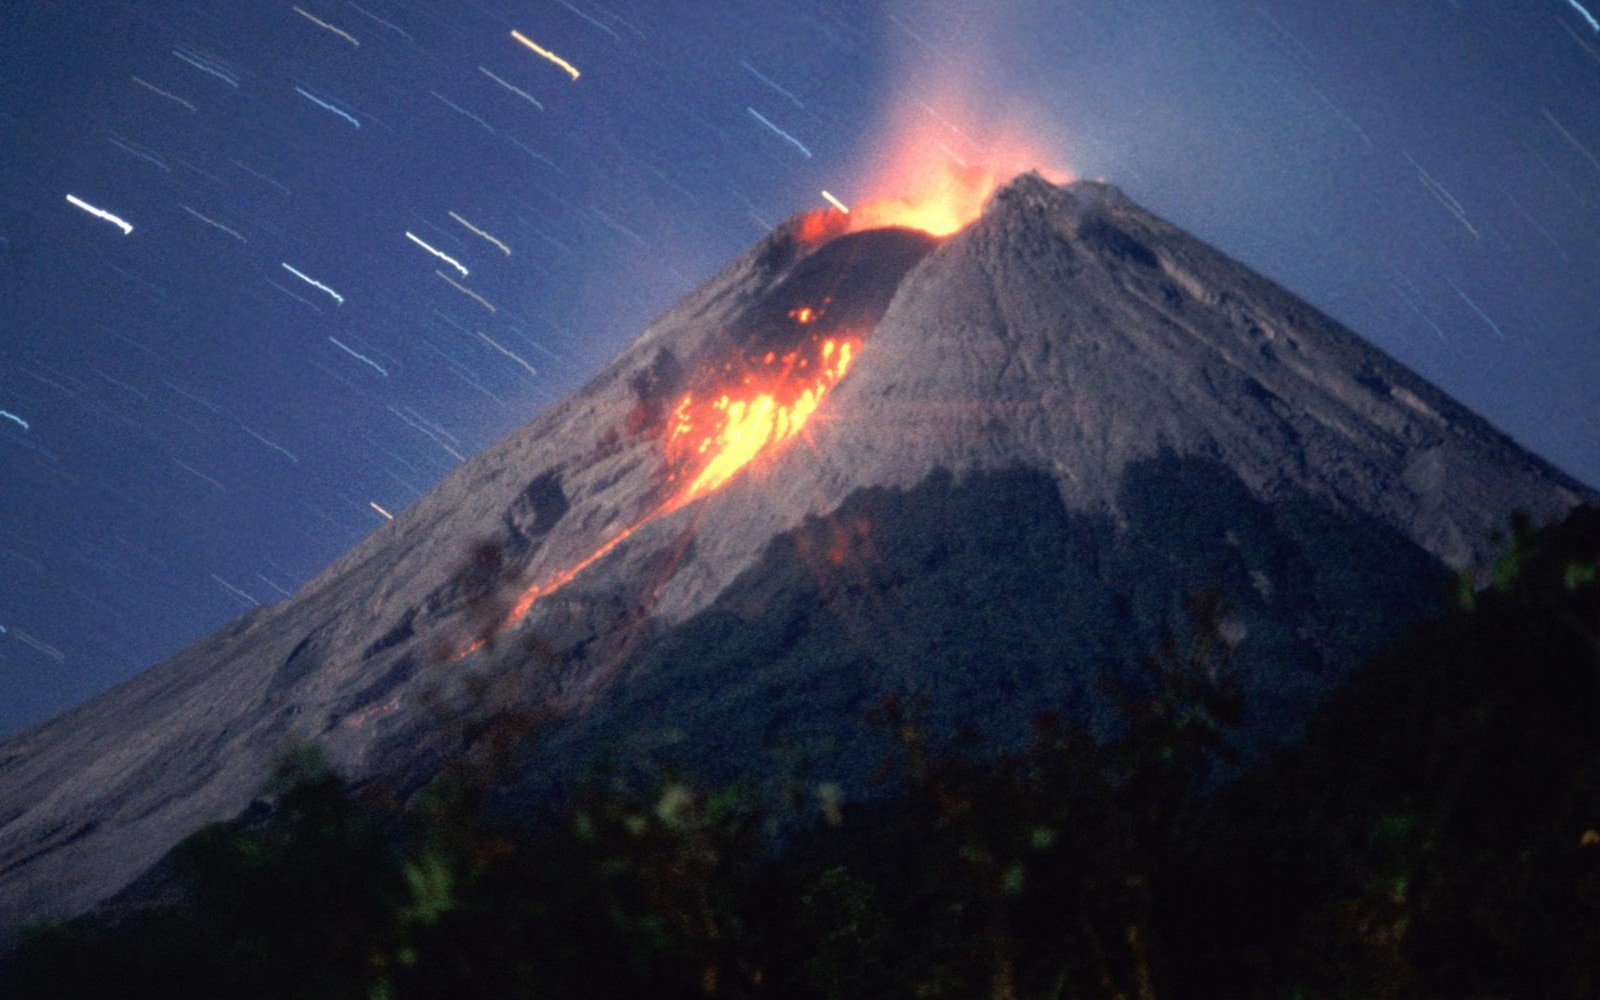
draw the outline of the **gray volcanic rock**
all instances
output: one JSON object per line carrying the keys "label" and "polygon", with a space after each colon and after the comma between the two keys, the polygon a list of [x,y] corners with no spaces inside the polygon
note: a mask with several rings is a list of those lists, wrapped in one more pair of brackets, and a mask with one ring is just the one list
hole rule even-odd
{"label": "gray volcanic rock", "polygon": [[[1022,465],[1050,470],[1073,508],[1112,509],[1123,469],[1164,450],[1213,458],[1234,470],[1262,497],[1303,490],[1372,513],[1453,567],[1487,557],[1491,534],[1514,508],[1543,520],[1594,494],[1524,451],[1479,418],[1366,342],[1270,282],[1135,206],[1112,187],[1082,181],[1063,190],[1028,174],[996,194],[981,221],[951,239],[910,276],[864,349],[859,367],[832,398],[813,450],[794,449],[773,475],[743,488],[765,507],[800,501],[802,490],[818,495],[807,512],[830,510],[851,490],[868,485],[912,486],[936,466],[957,471]],[[715,521],[721,510],[743,521],[749,500],[708,505],[699,542],[732,535]],[[707,561],[737,571],[735,560]]]}
{"label": "gray volcanic rock", "polygon": [[[915,623],[931,607],[951,626],[975,599],[952,581],[984,579],[989,592],[1019,596],[1068,585],[1098,611],[1029,604],[1022,613],[1077,616],[1051,634],[1025,622],[984,642],[1014,642],[1001,701],[982,691],[980,667],[937,667],[916,682],[987,713],[1020,711],[1067,688],[1082,695],[1089,666],[1125,659],[1165,625],[1180,591],[1221,573],[1244,608],[1240,648],[1262,648],[1255,676],[1285,730],[1330,680],[1273,682],[1272,656],[1339,662],[1365,650],[1399,617],[1427,611],[1407,595],[1490,553],[1490,536],[1514,509],[1545,520],[1597,495],[1528,453],[1373,347],[1286,292],[1095,182],[1058,187],[1026,174],[995,195],[981,220],[942,242],[908,230],[868,230],[810,246],[798,221],[776,231],[660,318],[589,385],[472,460],[294,595],[233,625],[92,702],[0,743],[0,930],[28,918],[77,914],[124,887],[198,826],[245,810],[286,739],[319,741],[349,776],[425,775],[438,749],[429,695],[490,662],[518,664],[516,699],[576,717],[556,738],[576,747],[661,723],[651,710],[689,720],[709,748],[732,725],[758,744],[791,719],[807,734],[886,689],[872,670],[897,656],[934,663],[961,638],[874,628],[864,640],[816,612]],[[713,387],[723,365],[790,349],[805,332],[790,315],[804,306],[823,310],[827,330],[865,336],[855,362],[798,439],[755,462],[718,491],[686,505],[662,446],[678,398]],[[1320,574],[1345,544],[1392,558],[1394,586],[1384,590],[1377,564],[1337,579]],[[536,584],[552,591],[491,648],[457,659],[471,643],[492,637],[521,592]],[[1096,639],[1096,618],[1125,627],[1123,639]],[[526,636],[541,636],[550,656],[529,655]],[[745,669],[764,655],[786,673]],[[803,696],[807,677],[836,677]]]}

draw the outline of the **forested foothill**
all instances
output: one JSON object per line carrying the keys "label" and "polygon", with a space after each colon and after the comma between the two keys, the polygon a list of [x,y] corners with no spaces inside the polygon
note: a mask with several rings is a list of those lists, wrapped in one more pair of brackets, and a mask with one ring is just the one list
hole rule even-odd
{"label": "forested foothill", "polygon": [[934,737],[915,701],[886,701],[861,723],[877,734],[884,764],[877,795],[847,799],[836,786],[772,777],[715,785],[665,767],[597,770],[556,801],[531,810],[507,794],[540,734],[538,720],[509,709],[458,722],[459,753],[423,791],[405,796],[376,782],[350,788],[311,750],[288,751],[258,810],[195,834],[142,885],[142,896],[64,925],[31,927],[13,944],[0,972],[5,997],[344,997],[1304,998],[1580,998],[1600,995],[1600,509],[1584,507],[1542,530],[1515,521],[1494,564],[1462,577],[1452,611],[1413,629],[1324,701],[1299,742],[1242,765],[1230,738],[1251,708],[1231,676],[1221,599],[1202,593],[1190,605],[1191,628],[1150,653],[1138,670],[1102,685],[1118,719],[1108,735],[1071,719],[1042,717],[997,752],[988,736]]}

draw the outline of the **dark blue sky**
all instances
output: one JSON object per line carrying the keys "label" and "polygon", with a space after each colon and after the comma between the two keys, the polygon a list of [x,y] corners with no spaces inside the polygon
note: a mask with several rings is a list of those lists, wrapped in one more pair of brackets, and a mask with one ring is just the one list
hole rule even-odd
{"label": "dark blue sky", "polygon": [[[1571,0],[1395,0],[1383,4],[1273,0],[1075,0],[1071,3],[731,2],[304,0],[297,2],[29,0],[0,17],[0,491],[0,734],[64,709],[308,579],[398,508],[591,375],[661,310],[791,212],[822,206],[820,190],[864,198],[884,137],[924,99],[960,94],[975,146],[987,121],[1022,121],[1079,176],[1100,176],[1332,313],[1556,464],[1593,485],[1600,474],[1600,28]],[[572,62],[579,80],[513,40],[512,29]],[[66,201],[69,194],[134,226],[130,233]],[[466,267],[466,277],[406,233]]]}

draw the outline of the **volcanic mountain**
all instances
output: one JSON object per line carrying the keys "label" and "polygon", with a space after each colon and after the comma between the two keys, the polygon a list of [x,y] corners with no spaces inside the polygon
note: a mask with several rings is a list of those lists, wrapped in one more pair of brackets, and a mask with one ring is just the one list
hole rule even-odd
{"label": "volcanic mountain", "polygon": [[792,219],[658,319],[590,384],[457,471],[289,599],[261,609],[91,702],[0,743],[0,924],[79,913],[123,889],[201,824],[241,814],[287,741],[316,741],[349,778],[421,779],[439,760],[438,712],[474,677],[512,678],[508,699],[552,719],[541,746],[550,775],[574,772],[607,748],[643,746],[713,772],[749,773],[785,753],[854,789],[876,759],[860,717],[886,694],[925,696],[934,724],[1001,727],[1045,709],[1096,714],[1096,683],[1184,629],[1187,598],[1210,587],[1229,608],[1222,626],[1249,699],[1243,741],[1255,750],[1292,738],[1318,698],[1404,627],[1437,609],[1450,570],[1483,562],[1512,510],[1544,520],[1597,497],[1314,308],[1097,182],[1055,186],[1029,173],[994,193],[979,219],[945,239],[901,227],[854,231],[841,213]]}

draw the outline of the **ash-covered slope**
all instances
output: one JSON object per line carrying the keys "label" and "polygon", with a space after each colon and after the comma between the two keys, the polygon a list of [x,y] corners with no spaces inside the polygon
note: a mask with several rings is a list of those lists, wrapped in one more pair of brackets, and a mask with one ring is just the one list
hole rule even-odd
{"label": "ash-covered slope", "polygon": [[[1184,632],[1187,598],[1217,588],[1232,612],[1223,623],[1250,707],[1240,741],[1253,751],[1294,736],[1320,696],[1417,620],[1440,610],[1449,570],[1486,561],[1512,510],[1547,519],[1596,494],[1538,460],[1392,359],[1282,289],[1131,203],[1112,187],[1084,182],[1061,189],[1025,175],[997,194],[980,222],[952,238],[909,275],[813,434],[815,447],[788,450],[765,472],[736,481],[697,511],[692,550],[660,588],[654,614],[623,679],[573,721],[548,735],[548,767],[577,766],[623,740],[727,777],[771,750],[817,761],[818,777],[864,779],[881,750],[858,720],[885,695],[926,697],[932,722],[1021,732],[1040,708],[1095,713],[1096,683]],[[586,642],[552,616],[535,626],[572,644]]]}
{"label": "ash-covered slope", "polygon": [[[664,722],[662,710],[748,742],[781,715],[809,734],[880,690],[934,690],[983,711],[1019,711],[1084,686],[1084,669],[1123,658],[1208,574],[1231,576],[1242,649],[1262,647],[1258,677],[1270,675],[1269,652],[1332,661],[1361,648],[1366,623],[1422,609],[1410,595],[1440,570],[1481,558],[1511,509],[1547,518],[1595,495],[1522,450],[1451,400],[1306,304],[1095,183],[1056,188],[1030,174],[1000,191],[977,224],[941,243],[907,230],[866,231],[808,245],[798,222],[777,231],[662,317],[592,383],[456,473],[287,601],[259,611],[97,700],[0,744],[0,923],[79,912],[121,888],[202,823],[242,811],[286,738],[319,740],[352,777],[426,772],[430,758],[429,692],[494,659],[518,668],[519,697],[582,716],[559,737],[574,746]],[[721,380],[820,345],[822,335],[857,348],[854,362],[796,441],[759,458],[719,489],[691,496],[671,446],[683,399],[715,393]],[[982,674],[947,610],[977,601],[950,581],[984,577],[993,596],[1073,586],[1127,635],[1097,639],[1094,614],[1016,632],[998,696],[971,701]],[[1326,581],[1309,570],[1354,539],[1386,562]],[[1280,707],[1292,713],[1328,683],[1294,682]],[[1340,602],[1364,590],[1382,592],[1353,619]],[[520,636],[543,636],[554,658],[529,656]],[[533,596],[530,613],[501,636],[511,610]],[[764,656],[784,669],[762,676],[749,657]],[[1023,621],[1050,610],[1018,605]]]}
{"label": "ash-covered slope", "polygon": [[[590,384],[459,469],[288,599],[256,611],[108,693],[0,743],[0,933],[24,919],[75,914],[117,891],[203,823],[236,815],[252,800],[288,740],[319,740],[353,775],[412,764],[409,759],[368,761],[367,746],[394,724],[429,717],[418,705],[426,688],[453,675],[451,660],[488,626],[518,582],[539,580],[570,566],[670,495],[659,433],[675,392],[737,353],[736,332],[755,339],[803,301],[833,297],[847,321],[870,326],[886,307],[905,272],[935,244],[925,235],[902,230],[861,233],[814,247],[788,225],[775,231],[658,319]],[[487,544],[497,564],[487,568],[474,555]]]}
{"label": "ash-covered slope", "polygon": [[[1277,286],[1128,201],[1114,188],[1084,181],[1060,189],[1027,174],[996,194],[980,222],[950,240],[908,279],[862,353],[861,364],[829,402],[830,419],[815,432],[818,448],[786,454],[784,467],[743,491],[775,504],[822,483],[824,511],[861,485],[912,486],[932,468],[1002,468],[1016,464],[1049,470],[1073,509],[1114,509],[1123,470],[1163,451],[1210,458],[1230,468],[1263,498],[1300,490],[1373,515],[1454,567],[1488,555],[1491,535],[1513,508],[1543,519],[1595,494],[1533,456],[1373,346]],[[748,500],[708,506],[704,528],[717,527],[721,509],[742,520]],[[733,533],[702,529],[701,541]]]}

